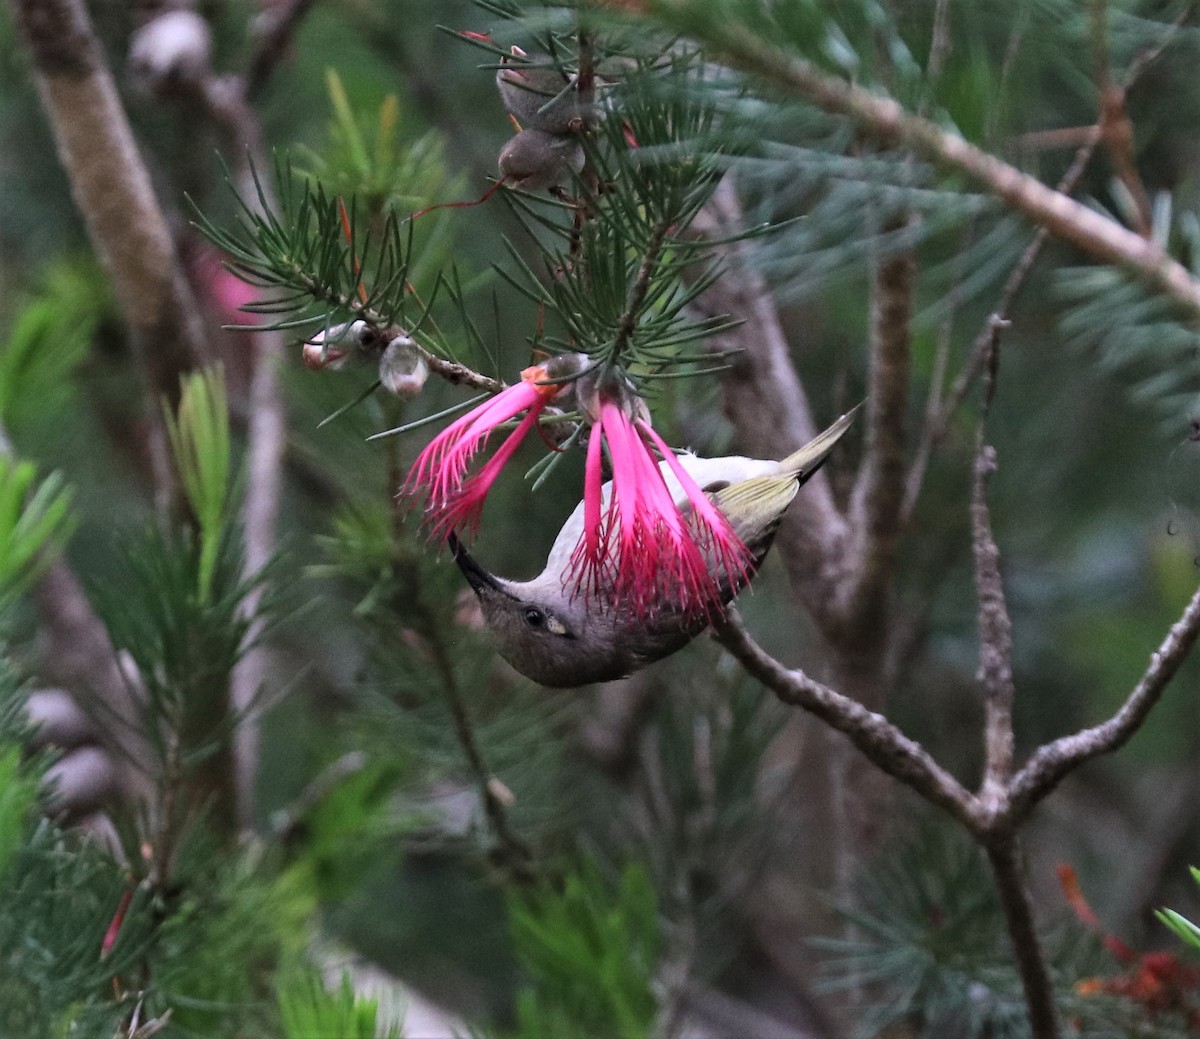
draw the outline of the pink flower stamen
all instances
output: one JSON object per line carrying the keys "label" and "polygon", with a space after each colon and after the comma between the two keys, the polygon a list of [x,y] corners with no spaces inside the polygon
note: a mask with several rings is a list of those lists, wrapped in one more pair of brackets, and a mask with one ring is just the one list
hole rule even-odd
{"label": "pink flower stamen", "polygon": [[[617,403],[602,398],[589,446],[585,471],[584,528],[563,582],[587,600],[603,598],[612,606],[644,618],[668,606],[687,615],[713,616],[721,611],[728,589],[739,587],[749,575],[750,554],[718,508],[706,496],[666,444],[645,421],[632,421]],[[656,449],[680,484],[689,505],[684,511],[675,501],[656,458]],[[600,441],[607,443],[613,471],[608,502],[602,500]]]}
{"label": "pink flower stamen", "polygon": [[[440,539],[460,526],[472,531],[477,527],[486,496],[502,469],[513,456],[528,433],[537,423],[544,408],[561,388],[560,384],[545,382],[549,378],[545,366],[531,366],[522,372],[520,382],[505,389],[486,402],[447,426],[417,457],[401,490],[401,494],[426,500],[424,523],[434,537]],[[467,477],[470,464],[498,426],[515,418],[523,411],[528,412],[490,460],[473,476]]]}

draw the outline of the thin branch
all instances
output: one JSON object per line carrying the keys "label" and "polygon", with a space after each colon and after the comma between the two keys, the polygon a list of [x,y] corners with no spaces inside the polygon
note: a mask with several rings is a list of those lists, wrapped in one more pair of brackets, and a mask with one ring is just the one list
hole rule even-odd
{"label": "thin branch", "polygon": [[1200,632],[1200,589],[1198,589],[1177,621],[1151,656],[1147,669],[1120,709],[1104,723],[1054,741],[1039,748],[1012,780],[1005,814],[1010,825],[1017,825],[1071,772],[1094,757],[1117,750],[1137,732],[1192,649]]}
{"label": "thin branch", "polygon": [[1127,90],[1132,87],[1146,69],[1157,61],[1190,17],[1195,6],[1195,0],[1190,0],[1183,7],[1158,41],[1153,45],[1139,52],[1134,58],[1127,69],[1121,85]]}
{"label": "thin branch", "polygon": [[[505,382],[482,374],[458,362],[448,360],[417,346],[418,353],[428,366],[430,371],[452,384],[462,385],[492,393],[498,393],[507,386]],[[389,329],[386,333],[388,341],[401,333],[401,329]]]}
{"label": "thin branch", "polygon": [[724,619],[713,626],[716,638],[742,665],[748,674],[760,681],[783,702],[806,710],[845,735],[872,763],[957,819],[973,833],[979,835],[984,818],[977,800],[932,758],[922,746],[908,737],[882,715],[870,711],[857,701],[843,695],[811,678],[798,669],[788,669],[759,646],[748,633],[737,609],[730,606]]}
{"label": "thin branch", "polygon": [[530,848],[512,829],[504,802],[498,790],[496,777],[489,770],[480,750],[442,633],[435,625],[428,625],[425,632],[427,643],[440,679],[453,722],[456,736],[467,760],[489,823],[496,839],[499,863],[510,871],[514,879],[523,882],[533,879],[531,869],[532,853]]}
{"label": "thin branch", "polygon": [[270,828],[273,837],[283,844],[289,843],[301,830],[309,813],[345,781],[363,772],[369,764],[368,756],[362,751],[352,751],[337,758],[318,773],[291,803],[271,815]]}
{"label": "thin branch", "polygon": [[1004,840],[987,844],[987,851],[1016,961],[1022,982],[1033,1039],[1057,1039],[1060,1035],[1055,1007],[1054,989],[1034,922],[1030,896],[1025,883],[1021,852],[1015,836],[1010,834]]}
{"label": "thin branch", "polygon": [[765,41],[747,29],[722,18],[718,26],[710,16],[701,14],[698,3],[688,2],[661,9],[683,31],[699,29],[714,58],[744,70],[786,92],[801,97],[826,113],[848,118],[863,132],[888,145],[906,148],[941,167],[961,173],[1014,210],[1098,260],[1124,267],[1195,315],[1200,315],[1200,282],[1159,246],[981,149],[930,120],[915,116],[893,99],[845,81]]}
{"label": "thin branch", "polygon": [[982,442],[982,420],[975,464],[971,508],[973,553],[978,609],[980,660],[978,676],[985,698],[985,771],[979,798],[986,806],[994,807],[1003,801],[1012,769],[1014,743],[1012,713],[1015,694],[1012,670],[1012,627],[1001,582],[999,550],[993,537],[987,500],[987,484],[996,467],[996,450]]}
{"label": "thin branch", "polygon": [[618,363],[624,350],[628,347],[637,328],[638,320],[660,260],[666,236],[672,225],[669,220],[661,220],[651,230],[640,266],[626,298],[625,310],[617,321],[616,331],[608,353],[608,362],[613,365]]}
{"label": "thin branch", "polygon": [[1099,123],[1101,130],[1101,140],[1118,180],[1126,189],[1132,210],[1126,214],[1135,231],[1143,237],[1149,237],[1152,230],[1149,198],[1133,159],[1134,128],[1126,110],[1125,90],[1112,81],[1109,57],[1108,0],[1091,0],[1089,7],[1092,41],[1096,62],[1095,78],[1099,97]]}
{"label": "thin branch", "polygon": [[[253,337],[254,365],[250,388],[250,410],[247,430],[246,495],[240,512],[245,546],[244,571],[252,579],[269,563],[276,551],[286,443],[286,429],[280,371],[283,341],[278,332],[259,332]],[[254,619],[247,637],[251,646],[230,675],[230,706],[240,720],[234,732],[235,766],[237,770],[237,808],[239,824],[246,831],[253,827],[256,815],[256,790],[260,755],[258,713],[254,709],[271,672],[271,651],[260,642],[265,620],[256,616],[265,588],[258,580],[242,603],[243,612]]]}

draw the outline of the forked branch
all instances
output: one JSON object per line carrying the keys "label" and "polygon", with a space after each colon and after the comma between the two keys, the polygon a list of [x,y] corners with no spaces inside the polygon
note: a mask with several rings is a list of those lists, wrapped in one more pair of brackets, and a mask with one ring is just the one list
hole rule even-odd
{"label": "forked branch", "polygon": [[976,799],[932,758],[927,751],[880,714],[870,711],[857,701],[822,684],[798,669],[788,669],[769,654],[751,638],[736,607],[730,607],[723,619],[714,625],[715,637],[742,665],[749,674],[759,680],[783,702],[806,710],[845,735],[874,765],[914,790],[927,800],[947,811],[974,832],[978,832],[982,818]]}
{"label": "forked branch", "polygon": [[1093,758],[1119,749],[1137,732],[1192,649],[1200,632],[1200,588],[1198,588],[1180,617],[1151,656],[1147,669],[1119,710],[1111,718],[1097,726],[1058,739],[1039,748],[1013,778],[1010,785],[1007,812],[1009,825],[1016,826],[1072,771]]}

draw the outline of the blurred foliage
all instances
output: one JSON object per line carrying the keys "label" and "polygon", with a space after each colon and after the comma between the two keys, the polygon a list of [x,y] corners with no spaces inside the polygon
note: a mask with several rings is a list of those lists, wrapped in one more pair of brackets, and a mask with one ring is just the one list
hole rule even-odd
{"label": "blurred foliage", "polygon": [[37,483],[36,467],[30,462],[18,462],[0,454],[0,605],[4,604],[28,585],[48,560],[44,552],[55,544],[66,540],[71,523],[71,494],[59,474],[53,474]]}
{"label": "blurred foliage", "polygon": [[177,416],[166,409],[167,430],[174,459],[185,494],[196,519],[200,552],[197,564],[197,596],[200,601],[207,601],[211,597],[215,569],[229,509],[231,452],[228,408],[223,374],[218,368],[187,376],[182,382]]}
{"label": "blurred foliage", "polygon": [[861,1034],[874,1037],[903,1022],[911,1034],[926,1039],[953,1034],[968,1039],[1026,1036],[1028,1028],[1019,976],[1008,952],[1002,915],[982,852],[967,841],[927,822],[923,831],[864,873],[861,909],[844,910],[858,937],[819,943],[833,955],[827,965],[828,983],[834,990],[856,980],[876,993],[860,1024]]}
{"label": "blurred foliage", "polygon": [[348,977],[344,975],[340,988],[328,992],[321,980],[311,975],[298,975],[281,988],[279,996],[284,1034],[289,1039],[307,1039],[313,1035],[334,1039],[400,1039],[399,1025],[391,1025],[381,1032],[377,1027],[378,1006],[375,1001],[356,995]]}
{"label": "blurred foliage", "polygon": [[[1184,942],[1195,949],[1200,949],[1200,927],[1179,912],[1171,909],[1158,910],[1157,916],[1165,924]],[[1200,871],[1193,867],[1190,874],[1199,886],[1200,884]]]}
{"label": "blurred foliage", "polygon": [[534,982],[516,995],[517,1024],[512,1036],[530,1039],[552,1035],[570,1037],[618,1036],[627,1039],[650,1036],[659,1009],[652,986],[659,946],[656,899],[648,877],[639,866],[626,866],[615,883],[605,878],[594,863],[586,862],[566,875],[560,892],[546,889],[512,903],[511,915],[516,951]]}

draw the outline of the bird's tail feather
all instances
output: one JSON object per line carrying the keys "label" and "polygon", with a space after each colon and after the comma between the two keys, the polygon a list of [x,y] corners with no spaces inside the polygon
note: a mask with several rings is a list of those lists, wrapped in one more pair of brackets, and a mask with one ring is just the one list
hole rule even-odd
{"label": "bird's tail feather", "polygon": [[817,471],[827,458],[835,445],[850,427],[863,404],[860,404],[843,415],[811,441],[781,461],[781,473],[794,473],[798,481],[802,484]]}

